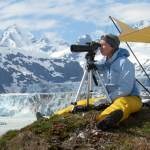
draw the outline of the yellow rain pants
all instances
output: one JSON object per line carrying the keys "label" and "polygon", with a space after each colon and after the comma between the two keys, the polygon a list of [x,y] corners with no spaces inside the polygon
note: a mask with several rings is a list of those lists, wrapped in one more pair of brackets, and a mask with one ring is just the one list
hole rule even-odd
{"label": "yellow rain pants", "polygon": [[[71,113],[74,107],[74,105],[69,105],[69,106],[63,109],[59,110],[56,112],[54,113],[57,115],[61,115],[65,113]],[[77,101],[77,105],[86,106],[87,105],[87,101],[88,100],[85,99]],[[100,99],[100,98],[90,98],[89,101],[89,105],[94,105],[94,103]],[[100,97],[102,98],[104,97]]]}
{"label": "yellow rain pants", "polygon": [[122,110],[123,112],[123,116],[121,120],[119,121],[122,121],[128,118],[131,113],[134,113],[140,110],[142,106],[142,103],[140,97],[136,96],[127,96],[123,97],[120,97],[115,100],[114,101],[113,103],[98,115],[96,119],[97,121],[101,121],[102,120],[112,112],[118,110]]}

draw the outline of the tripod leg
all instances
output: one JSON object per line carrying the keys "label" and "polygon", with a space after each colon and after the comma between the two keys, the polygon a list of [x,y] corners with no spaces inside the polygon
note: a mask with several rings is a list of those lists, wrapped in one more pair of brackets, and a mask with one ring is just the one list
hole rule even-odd
{"label": "tripod leg", "polygon": [[100,76],[100,75],[96,69],[95,71],[96,75],[97,73],[98,81],[100,81],[100,83],[106,95],[107,99],[110,103],[112,102],[110,97],[109,96],[108,92]]}
{"label": "tripod leg", "polygon": [[92,92],[91,94],[92,90],[92,71],[91,69],[88,73],[88,85],[87,98],[87,108],[89,105],[89,100],[92,96]]}
{"label": "tripod leg", "polygon": [[77,102],[79,96],[81,91],[81,89],[85,80],[87,76],[88,71],[86,70],[85,70],[81,81],[79,87],[75,98],[75,102]]}

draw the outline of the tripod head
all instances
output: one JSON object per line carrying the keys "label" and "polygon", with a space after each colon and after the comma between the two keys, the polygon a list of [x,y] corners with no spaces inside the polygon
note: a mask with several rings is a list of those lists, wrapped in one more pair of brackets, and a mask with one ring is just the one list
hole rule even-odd
{"label": "tripod head", "polygon": [[86,65],[88,72],[91,70],[97,70],[97,66],[96,68],[94,57],[95,59],[96,51],[95,53],[91,52],[93,53],[88,52],[85,56],[86,60]]}
{"label": "tripod head", "polygon": [[94,57],[95,59],[96,52],[91,52],[93,53],[89,52],[87,53],[86,53],[85,57],[87,61],[93,61],[94,63]]}

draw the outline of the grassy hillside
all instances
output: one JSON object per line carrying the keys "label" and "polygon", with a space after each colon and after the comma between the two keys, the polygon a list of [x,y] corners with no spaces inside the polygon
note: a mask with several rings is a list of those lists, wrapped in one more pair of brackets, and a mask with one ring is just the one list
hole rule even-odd
{"label": "grassy hillside", "polygon": [[118,149],[121,150],[146,150],[150,149],[150,109],[145,107],[139,112],[133,115],[127,120],[120,124],[117,128],[110,131],[105,132],[96,129],[95,124],[95,116],[100,112],[96,111],[91,111],[84,113],[71,114],[67,114],[63,116],[53,116],[48,119],[43,119],[39,120],[28,126],[20,130],[16,131],[10,131],[0,138],[0,150],[102,150]]}

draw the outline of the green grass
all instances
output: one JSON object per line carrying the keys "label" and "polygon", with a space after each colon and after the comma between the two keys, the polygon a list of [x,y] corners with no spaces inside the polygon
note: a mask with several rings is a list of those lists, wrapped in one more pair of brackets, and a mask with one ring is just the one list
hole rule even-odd
{"label": "green grass", "polygon": [[[59,149],[63,148],[86,149],[94,148],[97,149],[99,148],[108,150],[117,149],[127,150],[138,149],[150,149],[149,141],[150,139],[150,109],[144,107],[140,112],[133,115],[127,120],[120,124],[118,128],[108,132],[96,131],[98,133],[94,134],[93,131],[95,128],[95,116],[100,112],[96,111],[91,111],[84,113],[71,114],[67,114],[63,116],[59,116],[55,115],[50,117],[50,119],[43,119],[36,121],[30,125],[29,125],[22,129],[17,131],[12,131],[8,132],[0,138],[0,147],[4,150],[11,144],[14,148],[13,150],[17,150],[16,146],[12,143],[16,143],[16,139],[22,138],[22,149],[28,142],[28,145],[33,145],[32,141],[36,141],[38,138],[37,147],[40,145],[43,139],[49,149]],[[79,133],[84,133],[85,138],[78,137]],[[23,138],[27,136],[30,140],[27,138]],[[32,133],[30,137],[29,133]],[[23,132],[23,136],[21,136]]]}
{"label": "green grass", "polygon": [[20,131],[14,130],[13,131],[9,131],[4,135],[0,138],[0,147],[1,147],[5,146],[6,142],[10,140],[15,137],[18,133]]}

